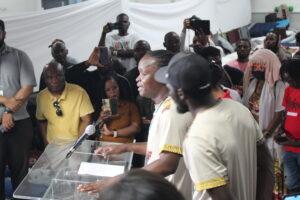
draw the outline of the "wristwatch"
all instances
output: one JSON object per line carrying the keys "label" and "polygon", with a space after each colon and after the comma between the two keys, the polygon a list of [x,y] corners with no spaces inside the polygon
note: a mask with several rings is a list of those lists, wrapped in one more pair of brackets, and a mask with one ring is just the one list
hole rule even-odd
{"label": "wristwatch", "polygon": [[113,131],[113,137],[116,138],[118,137],[118,132],[117,131]]}
{"label": "wristwatch", "polygon": [[5,107],[4,112],[4,113],[11,114],[14,112],[9,108]]}

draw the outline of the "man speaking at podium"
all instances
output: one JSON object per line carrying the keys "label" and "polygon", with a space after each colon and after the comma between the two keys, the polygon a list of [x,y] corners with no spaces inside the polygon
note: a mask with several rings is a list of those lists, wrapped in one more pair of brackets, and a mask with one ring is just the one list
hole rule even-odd
{"label": "man speaking at podium", "polygon": [[84,131],[86,127],[91,121],[91,115],[94,111],[88,95],[84,89],[77,85],[65,82],[65,78],[62,65],[54,61],[51,62],[44,68],[43,73],[44,79],[47,87],[38,94],[37,99],[37,108],[36,115],[45,145],[49,143],[62,143],[75,141]]}
{"label": "man speaking at podium", "polygon": [[[151,121],[147,143],[136,143],[108,146],[102,148],[98,148],[94,153],[101,154],[117,154],[127,152],[132,152],[143,155],[146,155],[146,164],[143,169],[166,177],[170,182],[174,184],[187,200],[192,198],[192,182],[182,158],[182,143],[189,126],[192,122],[192,115],[189,113],[183,114],[179,114],[176,109],[176,103],[168,96],[169,92],[167,86],[154,78],[156,72],[161,68],[168,65],[169,61],[173,62],[177,59],[176,54],[173,58],[173,53],[165,50],[148,51],[146,54],[140,61],[138,67],[140,73],[137,79],[137,84],[140,95],[144,97],[151,98],[155,104],[154,116]],[[114,177],[108,178],[103,181],[79,185],[78,190],[82,192],[97,192],[106,188],[119,180],[122,175]]]}

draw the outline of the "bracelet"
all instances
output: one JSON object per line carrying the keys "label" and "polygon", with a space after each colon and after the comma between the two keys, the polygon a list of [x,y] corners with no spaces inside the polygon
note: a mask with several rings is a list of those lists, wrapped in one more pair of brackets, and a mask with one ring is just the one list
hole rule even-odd
{"label": "bracelet", "polygon": [[5,107],[4,113],[11,114],[14,112],[9,108]]}
{"label": "bracelet", "polygon": [[116,138],[118,137],[118,132],[117,131],[113,131],[113,137]]}

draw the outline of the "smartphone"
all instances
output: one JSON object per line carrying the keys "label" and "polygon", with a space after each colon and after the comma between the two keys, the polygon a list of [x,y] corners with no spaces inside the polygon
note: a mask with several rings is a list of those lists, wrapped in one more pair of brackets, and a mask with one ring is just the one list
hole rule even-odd
{"label": "smartphone", "polygon": [[103,46],[100,46],[99,49],[100,52],[99,63],[105,66],[108,66],[110,63],[110,58],[108,48]]}
{"label": "smartphone", "polygon": [[112,116],[117,115],[118,111],[118,103],[117,99],[102,99],[102,110],[108,111]]}
{"label": "smartphone", "polygon": [[210,21],[208,20],[195,20],[194,22],[193,20],[192,26],[195,30],[196,32],[196,30],[202,32],[206,35],[210,35]]}
{"label": "smartphone", "polygon": [[298,193],[299,194],[285,195],[283,199],[284,200],[300,200],[300,194]]}

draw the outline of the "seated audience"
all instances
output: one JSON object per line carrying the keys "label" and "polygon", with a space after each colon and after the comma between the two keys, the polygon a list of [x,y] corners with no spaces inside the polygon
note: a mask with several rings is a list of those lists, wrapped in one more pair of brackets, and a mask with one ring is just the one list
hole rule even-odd
{"label": "seated audience", "polygon": [[141,127],[141,120],[137,106],[132,102],[128,99],[124,98],[125,91],[119,86],[118,80],[116,76],[112,76],[108,75],[110,76],[105,77],[104,84],[105,98],[109,99],[113,99],[117,101],[117,115],[112,117],[111,112],[107,112],[107,110],[102,110],[100,113],[99,119],[105,122],[101,130],[101,135],[100,140],[103,141],[127,143],[133,142],[135,135],[140,131]]}
{"label": "seated audience", "polygon": [[[257,181],[257,171],[262,169],[258,169],[257,164],[261,164],[262,160],[271,160],[271,156],[265,146],[262,133],[248,109],[241,104],[230,100],[221,100],[214,97],[211,90],[211,76],[209,64],[204,58],[196,54],[192,54],[184,57],[171,65],[164,76],[169,85],[171,95],[177,105],[177,111],[184,113],[190,111],[194,118],[193,122],[188,131],[183,146],[183,157],[188,169],[194,184],[195,191],[193,199],[210,199],[215,200],[226,199],[240,199],[238,200],[256,199],[256,186],[261,186],[260,191],[270,199],[272,193],[273,177],[271,164],[263,165],[263,185]],[[257,158],[259,154],[264,155],[261,160]],[[263,194],[257,193],[258,196]]]}
{"label": "seated audience", "polygon": [[277,36],[275,33],[271,32],[267,34],[265,39],[264,42],[264,48],[270,50],[277,55],[280,61],[281,62],[288,59],[292,57],[290,52],[285,49],[285,48],[280,45],[280,36]]}
{"label": "seated audience", "polygon": [[[135,44],[139,39],[137,35],[135,34],[128,33],[128,29],[130,25],[128,14],[122,13],[118,15],[115,23],[107,23],[103,28],[102,34],[98,46],[105,46],[109,48],[112,56],[117,58],[120,62],[126,69],[128,71],[136,66],[136,64],[134,58],[134,54],[133,49]],[[118,34],[112,34],[106,37],[107,33],[111,32],[114,30],[118,30]]]}
{"label": "seated audience", "polygon": [[227,63],[228,66],[241,70],[243,72],[245,71],[249,60],[249,57],[251,49],[251,44],[249,40],[247,39],[241,39],[241,40],[237,42],[236,46],[236,50],[238,58]]}
{"label": "seated audience", "polygon": [[47,88],[39,92],[37,99],[37,106],[36,117],[38,121],[45,145],[49,143],[61,143],[74,141],[83,133],[87,125],[91,123],[91,115],[94,111],[92,105],[88,96],[84,89],[79,86],[65,82],[63,66],[56,62],[51,62],[43,69],[43,75]]}
{"label": "seated audience", "polygon": [[184,200],[184,198],[180,192],[169,182],[161,176],[144,170],[132,170],[123,176],[120,181],[116,183],[102,192],[100,192],[99,200],[134,200],[132,199],[139,200]]}
{"label": "seated audience", "polygon": [[164,37],[164,42],[163,44],[166,49],[167,50],[171,51],[173,53],[178,53],[180,50],[180,39],[177,33],[173,32],[168,32]]}
{"label": "seated audience", "polygon": [[275,161],[276,175],[276,185],[274,189],[274,195],[278,195],[278,193],[282,193],[280,185],[283,185],[283,180],[282,169],[280,168],[281,156],[281,148],[274,142],[273,137],[276,129],[280,124],[284,108],[282,105],[283,95],[284,97],[285,84],[280,79],[280,70],[281,64],[277,56],[271,51],[267,49],[261,49],[254,52],[249,61],[249,64],[245,72],[244,79],[244,89],[243,104],[248,107],[256,121],[257,121],[267,142],[268,147]]}
{"label": "seated audience", "polygon": [[287,61],[284,65],[285,66],[288,78],[287,81],[290,85],[286,88],[283,101],[283,105],[285,108],[285,118],[283,126],[284,130],[285,136],[280,135],[275,138],[278,143],[284,146],[284,153],[283,158],[284,170],[286,178],[286,183],[289,193],[300,192],[300,136],[300,59],[295,59]]}

